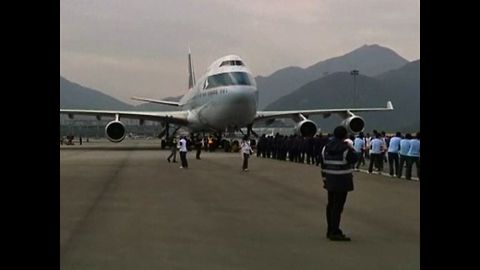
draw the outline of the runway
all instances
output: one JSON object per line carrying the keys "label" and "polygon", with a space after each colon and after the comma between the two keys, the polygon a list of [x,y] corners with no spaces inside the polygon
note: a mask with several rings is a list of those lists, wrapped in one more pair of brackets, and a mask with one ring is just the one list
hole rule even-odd
{"label": "runway", "polygon": [[349,194],[342,218],[342,230],[352,238],[352,242],[332,242],[325,237],[326,227],[325,215],[326,193],[322,186],[319,167],[302,164],[252,157],[249,172],[242,172],[240,153],[202,153],[202,160],[194,160],[194,152],[189,152],[189,170],[178,169],[180,163],[167,163],[166,158],[170,152],[158,149],[158,140],[146,141],[127,140],[119,144],[92,141],[81,146],[62,146],[60,150],[60,233],[61,269],[367,269],[420,269],[420,187],[418,181],[408,181],[375,174],[355,173],[355,190]]}

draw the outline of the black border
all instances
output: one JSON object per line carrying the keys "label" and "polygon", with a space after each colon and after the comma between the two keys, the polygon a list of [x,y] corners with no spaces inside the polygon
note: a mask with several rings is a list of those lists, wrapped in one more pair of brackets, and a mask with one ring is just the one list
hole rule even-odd
{"label": "black border", "polygon": [[60,195],[58,142],[59,126],[59,89],[58,78],[59,70],[59,26],[60,2],[30,1],[28,2],[6,3],[2,6],[5,31],[2,36],[4,59],[8,60],[3,62],[4,84],[2,95],[5,110],[3,116],[6,121],[2,144],[7,146],[8,154],[3,155],[4,164],[1,182],[5,184],[2,190],[6,200],[3,205],[9,214],[1,219],[9,226],[3,232],[7,237],[9,243],[4,245],[7,251],[3,256],[13,267],[6,266],[2,268],[27,269],[60,269],[59,252],[60,234],[59,217],[60,213],[59,200]]}
{"label": "black border", "polygon": [[[421,183],[421,269],[442,269],[449,268],[456,269],[471,268],[479,263],[472,261],[477,258],[476,249],[477,228],[474,222],[479,211],[476,207],[478,194],[475,185],[478,180],[476,158],[469,155],[478,155],[476,125],[476,111],[478,98],[468,96],[478,83],[471,84],[466,81],[479,77],[471,73],[477,70],[470,65],[477,63],[476,56],[478,48],[472,48],[471,42],[463,40],[476,34],[479,30],[470,28],[476,23],[467,21],[479,15],[470,15],[468,11],[478,13],[478,8],[467,8],[464,3],[447,3],[435,1],[421,1],[421,127],[422,135],[421,158],[422,162]],[[469,123],[461,123],[465,120]]]}

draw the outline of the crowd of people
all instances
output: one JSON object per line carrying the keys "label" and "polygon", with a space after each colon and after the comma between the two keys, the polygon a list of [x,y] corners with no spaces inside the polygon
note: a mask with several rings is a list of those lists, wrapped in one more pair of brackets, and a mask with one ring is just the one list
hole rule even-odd
{"label": "crowd of people", "polygon": [[[402,177],[404,167],[405,169],[405,178],[410,180],[413,164],[416,168],[418,178],[420,178],[420,131],[413,136],[409,133],[404,134],[398,132],[393,136],[387,136],[385,132],[380,132],[373,130],[372,134],[360,132],[357,136],[351,135],[345,140],[354,150],[359,159],[354,166],[355,170],[359,170],[361,166],[365,166],[368,160],[368,172],[372,174],[374,169],[379,173],[383,172],[385,163],[389,163],[389,175],[393,177]],[[319,166],[321,159],[321,154],[325,145],[334,138],[332,134],[319,134],[310,138],[294,135],[285,136],[277,133],[275,136],[266,136],[265,134],[260,137],[256,146],[256,157],[269,158]]]}

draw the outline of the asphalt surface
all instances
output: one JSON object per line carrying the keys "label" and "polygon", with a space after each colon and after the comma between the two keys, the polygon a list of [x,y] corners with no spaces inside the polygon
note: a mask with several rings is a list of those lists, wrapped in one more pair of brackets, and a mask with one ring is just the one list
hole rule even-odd
{"label": "asphalt surface", "polygon": [[323,188],[319,168],[314,166],[254,157],[250,159],[250,172],[241,172],[242,161],[238,153],[202,153],[202,160],[194,160],[194,152],[189,152],[189,170],[179,169],[179,163],[166,162],[169,151],[159,150],[158,141],[126,141],[119,144],[92,141],[81,146],[60,146],[60,261],[61,269],[367,269],[420,269],[420,187],[418,181],[408,181],[375,174],[355,173],[355,190],[348,195],[341,223],[343,231],[352,238],[352,242],[332,242],[325,237],[326,229],[325,213],[326,192]]}

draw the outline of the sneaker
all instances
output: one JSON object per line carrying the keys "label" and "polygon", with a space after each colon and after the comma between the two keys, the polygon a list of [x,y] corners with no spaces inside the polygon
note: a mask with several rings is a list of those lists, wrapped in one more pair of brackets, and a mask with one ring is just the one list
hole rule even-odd
{"label": "sneaker", "polygon": [[244,169],[243,171],[248,171],[248,169]]}
{"label": "sneaker", "polygon": [[351,238],[348,237],[342,234],[337,234],[333,235],[330,235],[328,238],[332,241],[351,241]]}
{"label": "sneaker", "polygon": [[[335,234],[331,232],[332,231],[327,230],[326,237],[328,238],[333,235]],[[345,235],[341,229],[339,229],[335,235],[341,235],[345,236]]]}
{"label": "sneaker", "polygon": [[181,168],[183,168],[183,166],[178,167]]}
{"label": "sneaker", "polygon": [[167,160],[170,164],[170,159],[168,159]]}

